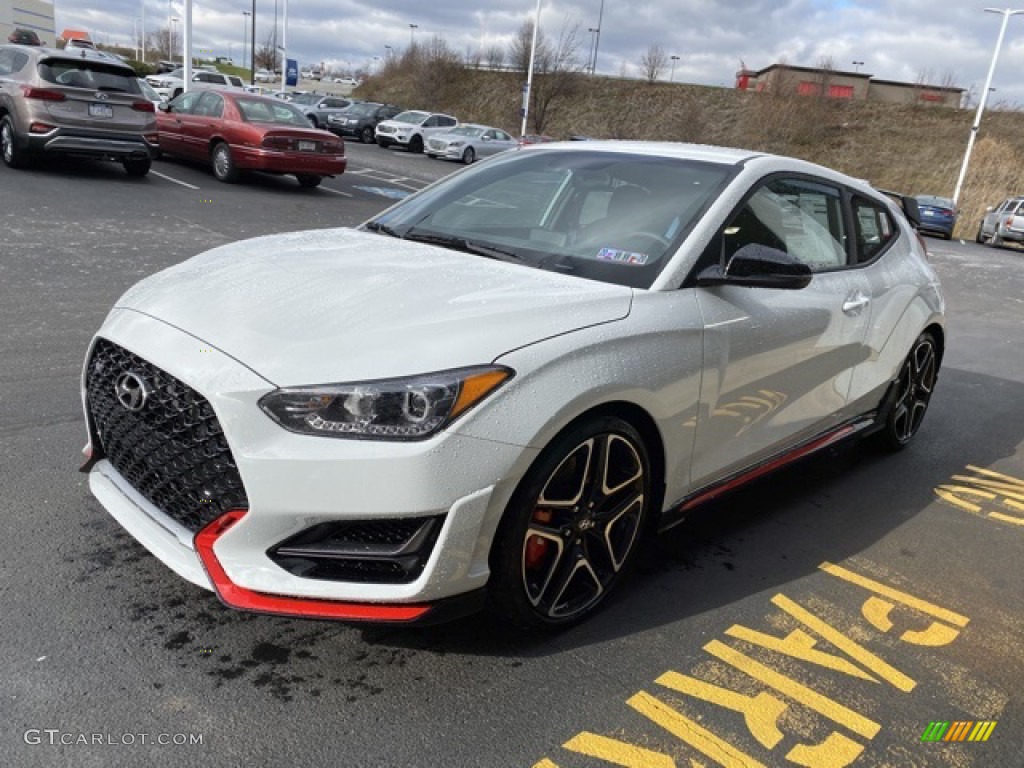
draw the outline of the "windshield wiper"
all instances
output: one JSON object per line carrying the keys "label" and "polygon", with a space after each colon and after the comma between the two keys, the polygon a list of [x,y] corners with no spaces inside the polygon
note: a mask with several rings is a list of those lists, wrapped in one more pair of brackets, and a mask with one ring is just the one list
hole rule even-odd
{"label": "windshield wiper", "polygon": [[523,257],[514,252],[488,245],[479,244],[462,237],[420,233],[416,233],[414,229],[407,232],[404,239],[425,243],[438,245],[510,263],[525,264],[527,263]]}
{"label": "windshield wiper", "polygon": [[390,226],[373,221],[371,221],[364,226],[368,230],[390,236],[395,238],[402,239],[402,235]]}

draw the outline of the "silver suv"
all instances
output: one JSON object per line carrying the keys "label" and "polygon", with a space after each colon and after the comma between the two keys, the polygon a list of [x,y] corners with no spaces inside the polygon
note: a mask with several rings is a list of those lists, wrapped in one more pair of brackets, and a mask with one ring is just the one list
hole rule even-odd
{"label": "silver suv", "polygon": [[1000,246],[1007,242],[1024,243],[1024,197],[1016,196],[1005,199],[998,207],[988,207],[976,235],[976,242],[996,246]]}
{"label": "silver suv", "polygon": [[0,44],[0,154],[7,167],[22,168],[34,154],[75,155],[121,162],[130,176],[144,176],[148,171],[158,143],[154,106],[142,93],[134,72],[130,67],[88,50],[80,49],[70,53],[48,48]]}

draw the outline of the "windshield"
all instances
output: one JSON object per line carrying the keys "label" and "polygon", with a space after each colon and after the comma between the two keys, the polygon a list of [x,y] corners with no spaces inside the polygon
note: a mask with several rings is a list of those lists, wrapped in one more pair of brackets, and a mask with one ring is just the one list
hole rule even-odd
{"label": "windshield", "polygon": [[399,114],[390,120],[393,122],[397,122],[413,124],[419,124],[429,117],[429,113],[414,111],[407,111]]}
{"label": "windshield", "polygon": [[510,153],[473,167],[406,200],[365,225],[367,229],[402,238],[428,242],[486,256],[616,284],[645,288],[650,286],[701,215],[722,190],[734,169],[728,165],[596,149],[592,151],[538,150]]}
{"label": "windshield", "polygon": [[302,105],[310,105],[317,104],[322,97],[315,94],[297,94],[299,95],[294,95],[288,100],[292,103]]}
{"label": "windshield", "polygon": [[930,195],[915,195],[914,197],[917,201],[920,204],[939,207],[943,207],[952,209],[956,206],[951,199]]}
{"label": "windshield", "polygon": [[274,123],[306,128],[310,128],[310,123],[307,117],[288,103],[278,100],[246,98],[237,98],[236,102],[244,121],[252,123]]}

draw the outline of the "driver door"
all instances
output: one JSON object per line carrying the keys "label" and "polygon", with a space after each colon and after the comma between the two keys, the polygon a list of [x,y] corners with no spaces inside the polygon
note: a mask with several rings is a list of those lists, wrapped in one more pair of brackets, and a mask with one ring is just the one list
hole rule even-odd
{"label": "driver door", "polygon": [[696,289],[705,329],[703,375],[691,481],[697,487],[708,485],[774,456],[843,422],[853,370],[864,358],[871,299],[869,282],[852,261],[846,204],[842,191],[830,183],[806,178],[771,177],[750,195],[712,243],[724,268],[740,246],[758,244],[784,251],[808,265],[814,274],[809,285],[800,291],[728,285]]}

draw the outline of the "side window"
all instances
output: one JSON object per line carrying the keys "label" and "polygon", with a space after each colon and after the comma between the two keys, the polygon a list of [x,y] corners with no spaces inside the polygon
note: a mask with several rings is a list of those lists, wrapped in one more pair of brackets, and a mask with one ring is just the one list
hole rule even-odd
{"label": "side window", "polygon": [[429,116],[426,121],[422,124],[424,128],[437,127],[439,124],[439,118],[436,116]]}
{"label": "side window", "polygon": [[445,116],[441,116],[439,119],[439,125],[448,127],[457,125],[457,121],[453,118]]}
{"label": "side window", "polygon": [[0,50],[0,75],[8,75],[14,72],[14,51],[9,49],[4,50]]}
{"label": "side window", "polygon": [[839,268],[847,264],[842,199],[838,189],[828,185],[799,179],[775,179],[758,189],[723,230],[723,254],[726,264],[741,247],[750,244],[759,244],[783,251],[803,262],[815,272]]}
{"label": "side window", "polygon": [[202,92],[190,91],[178,97],[171,102],[176,113],[193,113],[200,96],[202,95]]}
{"label": "side window", "polygon": [[503,131],[496,131],[496,136],[498,140],[505,141],[510,141],[511,137]]}
{"label": "side window", "polygon": [[853,199],[853,208],[856,231],[856,240],[857,260],[861,263],[870,261],[876,257],[888,244],[895,237],[897,230],[888,212],[881,206],[873,202],[858,197]]}

